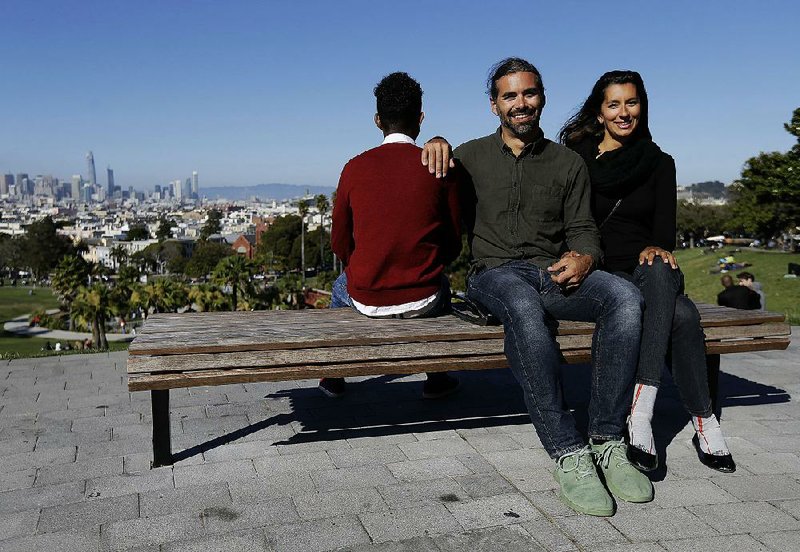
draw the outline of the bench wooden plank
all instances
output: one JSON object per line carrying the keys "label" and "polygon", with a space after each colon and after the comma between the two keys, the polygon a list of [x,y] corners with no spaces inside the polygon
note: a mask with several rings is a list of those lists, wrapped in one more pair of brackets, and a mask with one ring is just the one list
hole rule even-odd
{"label": "bench wooden plank", "polygon": [[[502,327],[481,327],[472,325],[453,316],[438,317],[434,324],[427,320],[375,320],[361,316],[348,309],[326,309],[322,310],[193,313],[187,314],[156,314],[151,316],[129,348],[129,355],[157,355],[303,349],[319,347],[338,347],[382,344],[388,341],[395,343],[421,343],[435,341],[456,341],[503,338]],[[781,315],[760,311],[738,311],[721,307],[700,305],[701,322],[705,328],[784,322]],[[593,323],[560,321],[557,330],[558,335],[591,335],[594,327]]]}
{"label": "bench wooden plank", "polygon": [[[197,371],[135,374],[129,375],[129,390],[134,391],[242,383],[273,381],[283,381],[329,377],[366,376],[388,374],[407,374],[454,370],[478,370],[508,367],[504,354],[487,354],[463,357],[447,356],[436,358],[419,358],[406,361],[371,361],[354,363],[303,365],[266,368],[256,364],[234,368],[195,370]],[[749,351],[782,350],[788,348],[790,338],[767,339],[710,343],[707,347],[707,354],[718,354]],[[590,362],[591,356],[588,349],[563,352],[563,360],[570,364]]]}
{"label": "bench wooden plank", "polygon": [[[285,366],[324,363],[330,364],[377,360],[399,360],[426,357],[460,356],[486,354],[502,354],[504,350],[503,334],[498,334],[496,339],[430,342],[424,343],[393,343],[387,339],[386,343],[379,345],[334,347],[281,350],[255,350],[213,353],[188,353],[158,356],[152,355],[130,356],[128,363],[128,373],[133,374],[164,371],[193,371],[228,368]],[[784,324],[763,324],[755,326],[710,328],[706,330],[706,341],[748,338],[776,337],[788,335],[790,329]],[[569,335],[556,337],[562,352],[591,348],[592,335]]]}

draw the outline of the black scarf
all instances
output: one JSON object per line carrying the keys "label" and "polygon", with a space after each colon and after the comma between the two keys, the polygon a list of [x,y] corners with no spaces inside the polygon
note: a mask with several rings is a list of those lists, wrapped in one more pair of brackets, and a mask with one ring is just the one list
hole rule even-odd
{"label": "black scarf", "polygon": [[583,158],[587,165],[593,190],[607,197],[622,198],[647,179],[655,169],[661,154],[661,149],[650,139],[642,138],[625,145],[620,148],[603,153],[598,159],[597,143],[592,139],[588,139],[577,145],[575,149]]}

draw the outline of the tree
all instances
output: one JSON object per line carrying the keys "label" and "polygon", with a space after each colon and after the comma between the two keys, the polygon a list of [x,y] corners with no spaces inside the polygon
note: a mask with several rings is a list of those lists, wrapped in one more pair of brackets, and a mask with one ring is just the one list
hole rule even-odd
{"label": "tree", "polygon": [[327,196],[320,194],[315,197],[316,205],[320,215],[320,225],[321,231],[319,235],[319,255],[320,265],[319,263],[320,270],[324,270],[326,265],[324,257],[325,225],[325,218],[330,206]]}
{"label": "tree", "polygon": [[150,235],[146,225],[144,224],[135,224],[130,226],[127,235],[127,239],[131,241],[139,241],[146,240],[150,239]]}
{"label": "tree", "polygon": [[740,180],[732,185],[733,197],[732,209],[735,215],[741,222],[745,230],[761,238],[767,239],[775,237],[800,225],[800,107],[794,110],[791,122],[784,125],[785,129],[797,139],[796,144],[787,153],[775,152],[763,153],[747,161]]}
{"label": "tree", "polygon": [[238,255],[234,255],[221,260],[215,269],[212,277],[217,284],[230,287],[232,295],[232,311],[237,310],[239,296],[243,297],[252,293],[252,287],[251,278],[256,273],[256,268],[254,264],[243,256]]}
{"label": "tree", "polygon": [[73,330],[73,303],[81,288],[87,285],[89,276],[92,271],[92,266],[79,255],[63,256],[52,275],[52,279],[51,284],[59,299],[67,308],[69,315],[69,329]]}
{"label": "tree", "polygon": [[287,215],[276,219],[262,235],[255,253],[263,264],[271,268],[286,270],[299,267],[299,258],[293,258],[292,250],[295,240],[301,236],[301,221],[299,216],[293,215]]}
{"label": "tree", "polygon": [[41,278],[47,275],[58,263],[64,255],[74,254],[74,248],[68,238],[57,234],[57,226],[50,216],[46,216],[30,224],[27,228],[20,245],[24,262],[31,270],[35,278]]}
{"label": "tree", "polygon": [[730,207],[726,205],[717,206],[696,204],[680,200],[677,205],[676,227],[677,233],[683,241],[691,242],[693,240],[721,234],[739,231],[739,224],[732,215]]}
{"label": "tree", "polygon": [[128,257],[128,253],[126,248],[118,244],[111,248],[110,253],[111,258],[115,264],[115,268],[119,268],[127,262]]}
{"label": "tree", "polygon": [[226,244],[204,241],[199,241],[195,246],[191,257],[186,264],[184,271],[186,275],[192,278],[200,278],[209,275],[217,265],[219,261],[233,253],[230,247]]}
{"label": "tree", "polygon": [[305,200],[301,200],[298,204],[298,208],[301,220],[301,280],[305,282],[305,230],[306,216],[308,212],[308,204]]}
{"label": "tree", "polygon": [[112,313],[111,299],[108,287],[99,281],[88,287],[80,287],[74,302],[74,313],[87,324],[91,326],[94,347],[104,350],[109,348],[105,330],[105,322]]}
{"label": "tree", "polygon": [[222,219],[222,213],[218,210],[212,209],[208,212],[208,216],[206,221],[200,232],[200,240],[206,241],[211,235],[220,233],[222,229],[221,221]]}
{"label": "tree", "polygon": [[156,234],[156,238],[160,243],[171,237],[171,230],[175,225],[174,221],[163,216],[159,221],[159,225]]}
{"label": "tree", "polygon": [[188,291],[183,283],[171,278],[161,278],[146,285],[132,293],[132,304],[144,309],[145,318],[151,309],[154,313],[169,312],[175,312],[188,304]]}
{"label": "tree", "polygon": [[227,310],[229,303],[228,298],[218,286],[207,284],[201,284],[191,287],[188,293],[189,300],[197,309],[200,312]]}

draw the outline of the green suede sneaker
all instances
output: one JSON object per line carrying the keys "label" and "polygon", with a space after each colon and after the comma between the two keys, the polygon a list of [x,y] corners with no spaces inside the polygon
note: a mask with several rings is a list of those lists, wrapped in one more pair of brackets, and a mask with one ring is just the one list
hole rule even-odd
{"label": "green suede sneaker", "polygon": [[598,458],[598,464],[605,478],[606,485],[613,496],[624,501],[636,503],[642,503],[651,501],[654,495],[652,483],[647,477],[628,461],[626,454],[626,446],[623,440],[609,441],[598,445],[592,443],[591,448]]}
{"label": "green suede sneaker", "polygon": [[588,445],[577,451],[563,455],[558,459],[554,477],[560,486],[559,497],[572,509],[580,513],[598,516],[612,516],[614,512],[614,502],[600,480],[594,464],[594,454]]}

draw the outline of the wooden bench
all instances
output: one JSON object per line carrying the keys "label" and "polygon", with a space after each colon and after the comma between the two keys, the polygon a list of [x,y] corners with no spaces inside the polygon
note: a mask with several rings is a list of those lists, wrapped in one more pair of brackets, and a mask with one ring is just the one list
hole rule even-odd
{"label": "wooden bench", "polygon": [[[154,467],[172,464],[169,412],[169,389],[239,383],[390,374],[406,374],[452,370],[479,370],[508,367],[503,351],[503,327],[479,327],[450,315],[431,319],[403,320],[368,319],[348,309],[320,310],[152,314],[130,346],[127,365],[129,391],[150,391],[152,401]],[[744,311],[708,305],[698,305],[705,333],[712,397],[716,396],[720,354],[749,351],[782,350],[790,344],[790,329],[782,314],[756,311]],[[562,322],[558,326],[557,339],[565,364],[590,362],[593,323]]]}

